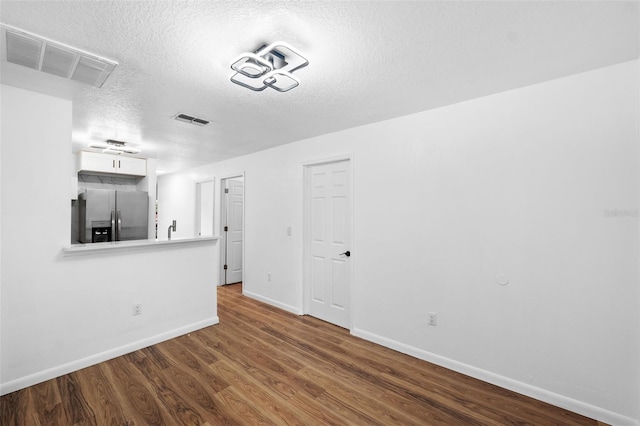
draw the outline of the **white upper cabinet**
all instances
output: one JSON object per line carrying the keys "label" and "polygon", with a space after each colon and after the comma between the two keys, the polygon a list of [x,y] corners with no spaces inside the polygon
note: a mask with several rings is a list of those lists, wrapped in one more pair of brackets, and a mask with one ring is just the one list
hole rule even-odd
{"label": "white upper cabinet", "polygon": [[146,160],[144,159],[92,152],[81,151],[78,156],[78,172],[84,172],[105,173],[138,176],[146,176],[147,172],[146,167]]}
{"label": "white upper cabinet", "polygon": [[118,173],[123,174],[139,176],[146,176],[147,170],[146,160],[144,159],[128,157],[117,156]]}

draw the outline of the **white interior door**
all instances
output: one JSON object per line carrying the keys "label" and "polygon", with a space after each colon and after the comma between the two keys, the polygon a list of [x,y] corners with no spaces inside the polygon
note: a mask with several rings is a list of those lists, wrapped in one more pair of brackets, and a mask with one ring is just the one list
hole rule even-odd
{"label": "white interior door", "polygon": [[225,189],[226,211],[226,223],[224,228],[225,234],[225,248],[226,254],[225,263],[226,267],[225,272],[225,284],[241,282],[243,278],[243,231],[244,219],[243,215],[244,209],[243,205],[244,201],[244,184],[243,180],[235,179],[226,179],[227,184]]}
{"label": "white interior door", "polygon": [[351,222],[350,161],[345,160],[329,163],[310,166],[307,172],[306,208],[306,243],[305,304],[310,315],[345,328],[350,328],[351,281],[350,260],[350,226]]}
{"label": "white interior door", "polygon": [[197,183],[197,209],[198,215],[197,222],[198,236],[213,236],[214,202],[214,182],[211,180]]}

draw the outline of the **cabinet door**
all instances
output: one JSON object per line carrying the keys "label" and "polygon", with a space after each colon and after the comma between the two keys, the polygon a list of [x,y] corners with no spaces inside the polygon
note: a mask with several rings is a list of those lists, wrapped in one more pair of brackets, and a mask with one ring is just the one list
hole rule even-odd
{"label": "cabinet door", "polygon": [[115,173],[117,169],[117,157],[113,155],[108,155],[99,153],[87,152],[80,152],[79,171],[88,171],[110,173]]}
{"label": "cabinet door", "polygon": [[146,160],[138,158],[126,157],[118,156],[116,162],[118,166],[118,173],[123,174],[139,176],[146,176]]}

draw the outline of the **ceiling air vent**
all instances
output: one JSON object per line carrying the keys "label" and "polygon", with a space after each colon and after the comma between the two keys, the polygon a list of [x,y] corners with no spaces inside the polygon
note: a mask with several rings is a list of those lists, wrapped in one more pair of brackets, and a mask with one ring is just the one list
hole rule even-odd
{"label": "ceiling air vent", "polygon": [[8,25],[1,24],[6,51],[6,60],[15,64],[94,86],[100,88],[118,64],[114,61],[85,52]]}
{"label": "ceiling air vent", "polygon": [[206,125],[210,123],[210,121],[185,114],[181,113],[180,113],[175,116],[174,117],[175,120],[193,124],[196,125],[202,126]]}

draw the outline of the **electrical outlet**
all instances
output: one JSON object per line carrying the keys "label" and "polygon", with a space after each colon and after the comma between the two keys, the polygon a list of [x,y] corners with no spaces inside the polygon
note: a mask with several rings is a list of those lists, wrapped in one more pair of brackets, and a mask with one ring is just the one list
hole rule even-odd
{"label": "electrical outlet", "polygon": [[432,326],[437,326],[437,313],[429,312],[429,325]]}
{"label": "electrical outlet", "polygon": [[271,274],[269,271],[267,274],[267,281],[270,282],[271,282]]}
{"label": "electrical outlet", "polygon": [[141,315],[142,313],[142,305],[138,303],[133,305],[133,314],[134,316]]}

